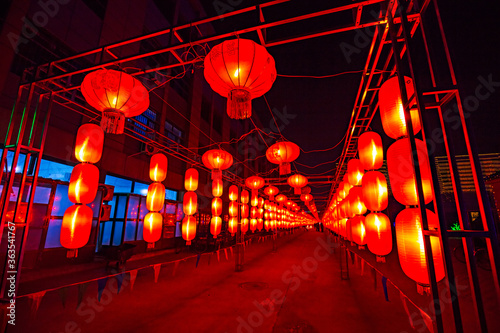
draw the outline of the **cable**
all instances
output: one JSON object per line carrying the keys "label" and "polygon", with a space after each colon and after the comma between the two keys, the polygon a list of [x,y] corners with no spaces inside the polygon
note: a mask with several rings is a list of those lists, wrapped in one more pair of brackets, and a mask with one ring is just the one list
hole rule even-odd
{"label": "cable", "polygon": [[[322,76],[306,75],[292,75],[282,74],[278,74],[276,75],[280,77],[297,78],[311,78],[320,79],[334,77],[347,74],[354,74],[364,72],[364,70],[358,70],[356,71],[347,71],[334,74],[326,75]],[[391,72],[389,71],[385,71],[379,70],[381,71],[374,71],[379,73],[386,72]]]}

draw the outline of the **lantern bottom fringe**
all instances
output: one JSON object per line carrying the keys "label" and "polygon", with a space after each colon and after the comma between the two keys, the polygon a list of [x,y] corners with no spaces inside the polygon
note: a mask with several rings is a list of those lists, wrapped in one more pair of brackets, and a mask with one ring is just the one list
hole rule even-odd
{"label": "lantern bottom fringe", "polygon": [[242,89],[235,89],[230,91],[228,96],[227,103],[227,113],[230,118],[235,119],[243,119],[250,118],[252,114],[251,103],[251,99],[250,92],[246,90]]}
{"label": "lantern bottom fringe", "polygon": [[286,162],[285,162],[279,165],[279,175],[286,175],[291,173],[291,167],[290,163]]}
{"label": "lantern bottom fringe", "polygon": [[418,283],[417,284],[417,292],[421,295],[430,295],[430,285],[426,285]]}
{"label": "lantern bottom fringe", "polygon": [[101,127],[105,133],[118,134],[123,134],[124,132],[125,117],[123,113],[120,112],[113,109],[103,111],[102,118],[100,124]]}

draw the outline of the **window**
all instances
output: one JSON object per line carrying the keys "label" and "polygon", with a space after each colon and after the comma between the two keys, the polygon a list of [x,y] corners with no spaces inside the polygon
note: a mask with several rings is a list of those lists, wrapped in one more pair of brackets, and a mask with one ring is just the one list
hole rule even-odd
{"label": "window", "polygon": [[177,200],[177,196],[178,192],[173,190],[166,189],[166,192],[165,199],[175,201]]}
{"label": "window", "polygon": [[58,180],[65,181],[69,181],[70,179],[71,173],[73,169],[73,166],[68,165],[43,159],[42,158],[40,165],[39,173],[39,177]]}
{"label": "window", "polygon": [[133,193],[145,196],[147,195],[149,184],[140,183],[138,182],[134,182],[134,188],[132,192]]}
{"label": "window", "polygon": [[125,179],[109,175],[106,175],[105,182],[105,184],[114,186],[115,187],[114,191],[116,192],[114,193],[131,193],[132,191],[132,183],[134,183],[130,180]]}
{"label": "window", "polygon": [[[139,115],[134,117],[137,122],[131,121],[133,120],[128,120],[128,127],[132,129],[132,131],[137,132],[136,136],[141,137],[141,135],[149,138],[154,140],[154,133],[150,129],[156,130],[157,126],[156,125],[157,116],[156,112],[148,108],[146,111]],[[143,125],[140,124],[145,124]]]}
{"label": "window", "polygon": [[165,135],[172,140],[178,143],[182,143],[183,136],[183,132],[178,128],[176,127],[171,123],[167,121],[165,121]]}

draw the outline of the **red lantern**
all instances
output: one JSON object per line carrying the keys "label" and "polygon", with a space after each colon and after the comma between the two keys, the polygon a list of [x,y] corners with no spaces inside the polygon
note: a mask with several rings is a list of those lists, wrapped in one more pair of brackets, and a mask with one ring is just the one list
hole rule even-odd
{"label": "red lantern", "polygon": [[363,216],[357,216],[351,219],[352,240],[357,244],[361,246],[365,245],[366,243],[366,234],[365,221],[365,217]]}
{"label": "red lantern", "polygon": [[227,105],[227,112],[230,118],[235,119],[243,119],[251,117],[251,100],[261,96],[267,92],[271,87],[276,77],[276,70],[274,60],[264,47],[250,40],[238,38],[226,41],[213,47],[209,54],[205,57],[204,70],[205,78],[213,90],[222,96],[228,98]]}
{"label": "red lantern", "polygon": [[242,218],[241,221],[241,231],[242,233],[246,233],[248,231],[249,227],[249,219],[247,218]]}
{"label": "red lantern", "polygon": [[289,177],[288,177],[287,181],[290,186],[294,188],[294,194],[301,194],[301,188],[307,185],[308,181],[306,177],[302,175],[298,174],[296,174]]}
{"label": "red lantern", "polygon": [[219,216],[221,215],[222,211],[222,199],[220,198],[213,198],[212,201],[212,215]]}
{"label": "red lantern", "polygon": [[279,175],[285,175],[291,173],[291,168],[290,163],[297,159],[300,153],[300,148],[295,144],[291,142],[286,141],[282,141],[274,144],[266,150],[266,156],[269,161],[274,164],[279,164]]}
{"label": "red lantern", "polygon": [[362,185],[362,190],[363,200],[367,208],[373,211],[381,211],[387,208],[388,204],[388,193],[387,182],[384,175],[378,171],[369,171],[363,176]]}
{"label": "red lantern", "polygon": [[68,249],[77,249],[86,245],[89,239],[92,227],[92,221],[93,213],[90,207],[83,205],[72,205],[65,210],[62,222],[60,236],[60,242],[62,246]]}
{"label": "red lantern", "polygon": [[146,201],[146,206],[149,211],[158,211],[162,210],[164,204],[165,196],[165,188],[163,184],[161,183],[153,183],[149,185],[148,190]]}
{"label": "red lantern", "polygon": [[229,216],[233,217],[237,217],[238,215],[238,203],[233,201],[229,203],[229,208],[228,210]]}
{"label": "red lantern", "polygon": [[92,203],[96,196],[99,180],[99,170],[95,165],[86,163],[82,163],[75,166],[72,171],[68,190],[68,194],[69,200],[73,203],[82,203],[87,204]]}
{"label": "red lantern", "polygon": [[96,109],[102,112],[101,128],[107,133],[122,134],[124,129],[125,117],[132,117],[137,116],[146,111],[149,106],[149,93],[139,80],[126,73],[114,70],[100,69],[86,75],[81,86],[81,91],[87,103]]}
{"label": "red lantern", "polygon": [[247,218],[249,215],[249,209],[248,205],[244,204],[242,204],[241,207],[241,217],[243,218]]}
{"label": "red lantern", "polygon": [[149,172],[150,178],[153,181],[157,182],[161,182],[165,180],[167,172],[168,162],[167,157],[164,155],[160,153],[156,154],[155,154],[151,157],[150,164],[150,168]]}
{"label": "red lantern", "polygon": [[258,208],[256,207],[251,207],[250,213],[250,217],[253,218],[257,218],[258,214]]}
{"label": "red lantern", "polygon": [[251,202],[251,206],[255,207],[257,206],[259,201],[259,197],[256,195],[252,195]]}
{"label": "red lantern", "polygon": [[383,149],[381,136],[377,132],[367,131],[360,135],[358,139],[358,148],[359,158],[362,168],[366,170],[372,170],[381,168],[383,164]]}
{"label": "red lantern", "polygon": [[238,199],[238,187],[235,185],[231,185],[229,188],[229,200],[232,201],[237,201]]}
{"label": "red lantern", "polygon": [[163,218],[161,214],[157,212],[150,212],[144,217],[143,236],[143,240],[149,243],[153,243],[157,241],[161,238],[162,230],[162,226]]}
{"label": "red lantern", "polygon": [[[422,226],[420,208],[408,208],[401,211],[396,218],[396,235],[398,252],[400,264],[404,273],[419,284],[424,285],[429,285],[428,273],[424,243],[424,237],[422,233]],[[436,276],[436,280],[439,281],[444,278],[445,274],[439,237],[432,236],[430,240]],[[426,210],[429,230],[439,228],[439,221],[437,215],[429,210]]]}
{"label": "red lantern", "polygon": [[[195,238],[196,234],[197,223],[195,217],[191,215],[186,215],[182,222],[182,236],[185,241],[186,239],[186,245],[191,245],[191,241]],[[194,193],[192,192],[186,192],[189,193]]]}
{"label": "red lantern", "polygon": [[348,161],[347,170],[348,180],[351,186],[360,186],[362,182],[362,179],[364,174],[364,170],[359,159],[352,159]]}
{"label": "red lantern", "polygon": [[[410,147],[410,143],[408,137],[397,141],[390,146],[387,151],[387,166],[392,192],[395,199],[400,203],[404,205],[418,205],[418,198],[415,175],[412,162],[412,155]],[[423,188],[425,205],[433,200],[432,185],[432,178],[426,146],[423,141],[416,139],[416,143],[417,153]]]}
{"label": "red lantern", "polygon": [[252,218],[251,220],[250,218],[250,229],[253,233],[257,228],[258,223],[256,218]]}
{"label": "red lantern", "polygon": [[[381,87],[378,93],[381,119],[384,131],[390,138],[397,139],[407,135],[406,123],[404,109],[402,104],[398,77],[394,76],[385,82]],[[412,126],[415,134],[419,132],[421,128],[418,109],[414,108],[410,110]],[[414,93],[412,80],[408,77],[404,77],[407,96],[409,100]],[[415,103],[415,98],[413,100],[413,106]]]}
{"label": "red lantern", "polygon": [[338,193],[340,200],[340,201],[344,199],[345,199],[346,195],[347,195],[344,190],[344,183],[343,181],[339,183],[338,189]]}
{"label": "red lantern", "polygon": [[229,219],[228,226],[228,230],[233,236],[237,231],[238,225],[238,221],[237,217],[232,217]]}
{"label": "red lantern", "polygon": [[213,236],[213,238],[217,238],[221,231],[222,220],[221,217],[217,216],[213,216],[211,220],[210,229],[210,231]]}
{"label": "red lantern", "polygon": [[264,198],[260,197],[258,200],[258,206],[259,208],[263,208],[265,203],[265,202]]}
{"label": "red lantern", "polygon": [[197,196],[195,192],[187,192],[184,194],[183,201],[183,208],[184,214],[188,215],[192,215],[196,213],[197,209]]}
{"label": "red lantern", "polygon": [[313,199],[311,198],[313,198],[311,194],[301,194],[300,198],[302,201],[307,203]]}
{"label": "red lantern", "polygon": [[223,192],[223,184],[222,179],[218,178],[219,179],[214,179],[212,182],[212,193],[214,197],[218,197],[222,196]]}
{"label": "red lantern", "polygon": [[264,220],[262,218],[258,218],[260,219],[257,219],[257,228],[260,232],[264,227]]}
{"label": "red lantern", "polygon": [[263,187],[265,182],[263,178],[258,176],[250,176],[252,177],[248,177],[245,181],[246,186],[252,190],[252,197],[257,195],[259,189]]}
{"label": "red lantern", "polygon": [[203,164],[208,168],[212,170],[212,179],[216,179],[221,178],[221,171],[226,169],[230,167],[233,163],[233,158],[231,154],[223,150],[219,149],[214,149],[208,151],[203,154],[202,159]]}
{"label": "red lantern", "polygon": [[278,194],[279,193],[279,189],[277,187],[273,186],[269,186],[264,189],[264,193],[269,196],[269,200],[274,200],[274,196]]}
{"label": "red lantern", "polygon": [[186,191],[196,191],[198,187],[199,174],[198,171],[194,168],[190,168],[186,170],[185,175],[185,180],[184,184]]}
{"label": "red lantern", "polygon": [[366,240],[368,248],[372,253],[378,256],[384,256],[389,254],[392,250],[392,233],[391,226],[389,218],[385,214],[381,213],[371,213],[366,216],[365,220],[366,236]]}
{"label": "red lantern", "polygon": [[351,212],[351,215],[362,215],[366,213],[367,209],[364,203],[362,192],[362,188],[356,186],[351,189],[349,195],[349,208]]}
{"label": "red lantern", "polygon": [[96,163],[100,160],[102,153],[103,147],[104,133],[102,129],[97,125],[88,123],[83,125],[79,127],[76,138],[75,151],[75,156],[78,161],[84,163]]}
{"label": "red lantern", "polygon": [[283,202],[287,201],[288,198],[285,195],[281,194],[277,196],[276,195],[275,200],[280,203]]}
{"label": "red lantern", "polygon": [[241,193],[241,203],[246,204],[249,202],[249,192],[245,190],[242,190]]}

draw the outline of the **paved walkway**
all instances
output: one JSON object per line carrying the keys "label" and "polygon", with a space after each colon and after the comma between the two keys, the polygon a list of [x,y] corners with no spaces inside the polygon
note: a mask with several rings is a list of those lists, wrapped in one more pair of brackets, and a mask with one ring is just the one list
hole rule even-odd
{"label": "paved walkway", "polygon": [[228,252],[229,260],[225,258],[224,251],[220,255],[220,262],[214,254],[208,263],[208,256],[203,256],[195,269],[196,257],[180,263],[176,269],[173,264],[161,268],[157,284],[154,280],[154,269],[139,271],[132,291],[128,276],[124,281],[120,293],[116,295],[116,279],[109,279],[100,303],[97,299],[97,282],[88,284],[80,306],[77,310],[78,286],[71,287],[67,290],[66,305],[62,306],[63,291],[49,291],[42,299],[36,316],[30,315],[32,301],[22,297],[17,304],[17,324],[14,331],[10,326],[8,332],[62,332],[66,333],[89,332],[239,332],[243,333],[260,332],[351,332],[412,332],[398,294],[389,288],[389,302],[385,302],[381,285],[374,291],[372,276],[367,272],[362,276],[353,270],[350,280],[340,280],[338,251],[328,254],[326,233],[300,231],[278,239],[278,251],[273,254],[271,241],[252,244],[246,248],[244,272],[234,272],[234,259]]}

